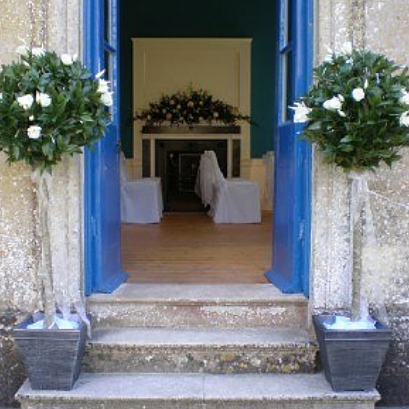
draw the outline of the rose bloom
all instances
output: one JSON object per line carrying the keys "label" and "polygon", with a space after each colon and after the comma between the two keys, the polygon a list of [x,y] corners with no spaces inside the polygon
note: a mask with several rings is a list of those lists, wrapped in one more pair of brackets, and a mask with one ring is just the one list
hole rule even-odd
{"label": "rose bloom", "polygon": [[67,54],[62,54],[61,56],[61,60],[63,64],[68,66],[73,64],[73,59],[71,55]]}
{"label": "rose bloom", "polygon": [[407,111],[402,114],[400,118],[400,125],[404,127],[409,127],[409,111]]}
{"label": "rose bloom", "polygon": [[399,101],[401,104],[405,105],[409,105],[409,94],[406,89],[403,89],[402,92],[402,96]]}
{"label": "rose bloom", "polygon": [[304,123],[309,121],[309,117],[307,116],[313,111],[305,105],[304,101],[303,103],[295,103],[295,107],[290,107],[290,109],[294,110],[294,123]]}
{"label": "rose bloom", "polygon": [[29,53],[29,48],[27,46],[23,45],[21,46],[20,46],[16,49],[16,53],[21,56],[27,57]]}
{"label": "rose bloom", "polygon": [[342,109],[342,100],[338,97],[340,96],[335,96],[329,100],[325,101],[323,105],[324,108],[331,111],[338,111]]}
{"label": "rose bloom", "polygon": [[98,92],[102,93],[103,94],[109,92],[109,82],[103,79],[100,79],[99,81]]}
{"label": "rose bloom", "polygon": [[351,42],[347,42],[342,46],[341,51],[344,55],[351,55],[353,51],[353,46]]}
{"label": "rose bloom", "polygon": [[26,110],[30,109],[34,101],[34,99],[32,95],[30,94],[28,94],[17,98],[17,101],[20,106],[25,110]]}
{"label": "rose bloom", "polygon": [[352,95],[353,99],[358,102],[362,101],[365,97],[365,92],[363,88],[357,88],[353,90]]}
{"label": "rose bloom", "polygon": [[113,105],[113,98],[111,93],[105,93],[101,95],[101,100],[102,102],[105,106],[110,107]]}
{"label": "rose bloom", "polygon": [[50,96],[48,94],[44,93],[37,93],[36,97],[36,101],[38,104],[44,108],[45,108],[51,105],[52,100]]}
{"label": "rose bloom", "polygon": [[38,48],[33,48],[32,51],[33,56],[38,57],[43,57],[45,54],[45,50],[42,48],[36,47]]}
{"label": "rose bloom", "polygon": [[32,125],[34,126],[30,126],[27,131],[28,137],[31,139],[37,139],[41,137],[42,128],[40,126],[36,126]]}

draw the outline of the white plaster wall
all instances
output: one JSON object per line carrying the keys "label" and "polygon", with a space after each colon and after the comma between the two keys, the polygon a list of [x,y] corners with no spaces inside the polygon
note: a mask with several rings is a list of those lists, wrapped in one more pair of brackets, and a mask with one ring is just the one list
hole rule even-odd
{"label": "white plaster wall", "polygon": [[[0,310],[30,311],[38,305],[38,292],[36,274],[39,250],[36,234],[36,205],[35,194],[31,180],[31,169],[23,164],[6,165],[4,154],[0,156]],[[28,44],[41,45],[61,53],[66,52],[80,54],[81,36],[81,0],[0,0],[0,64],[5,64],[15,58],[15,48],[24,40]],[[67,245],[70,265],[74,280],[81,280],[82,258],[81,228],[82,222],[82,161],[76,158],[68,161],[58,168],[55,177],[56,191],[60,190],[54,196],[53,219],[58,221],[58,214],[69,211],[69,222],[64,232],[55,222],[54,236],[69,238]],[[70,195],[66,190],[62,193],[60,187],[70,180]]]}

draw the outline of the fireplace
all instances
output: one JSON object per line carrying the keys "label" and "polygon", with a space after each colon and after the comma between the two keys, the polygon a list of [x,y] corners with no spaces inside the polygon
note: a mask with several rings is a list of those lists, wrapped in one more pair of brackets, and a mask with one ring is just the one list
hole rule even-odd
{"label": "fireplace", "polygon": [[[160,177],[162,182],[164,205],[165,211],[202,211],[207,210],[202,206],[200,198],[195,193],[195,187],[197,174],[200,164],[200,158],[202,153],[207,150],[213,150],[216,154],[220,168],[225,177],[240,177],[240,142],[240,127],[206,127],[207,133],[203,132],[204,127],[198,127],[200,132],[195,132],[195,128],[178,128],[175,135],[175,128],[171,129],[164,127],[153,127],[154,129],[145,129],[143,137],[142,163],[143,177]],[[214,128],[219,128],[216,134]]]}

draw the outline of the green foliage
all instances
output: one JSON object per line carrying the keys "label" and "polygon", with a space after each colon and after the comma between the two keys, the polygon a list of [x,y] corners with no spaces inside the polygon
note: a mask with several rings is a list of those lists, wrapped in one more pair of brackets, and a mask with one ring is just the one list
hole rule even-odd
{"label": "green foliage", "polygon": [[149,109],[143,110],[136,115],[135,119],[144,121],[148,125],[160,125],[166,123],[173,125],[182,125],[184,124],[191,125],[203,123],[211,123],[214,121],[222,123],[226,125],[233,125],[240,121],[251,122],[251,118],[240,114],[237,108],[227,104],[220,100],[216,99],[210,94],[203,90],[195,90],[190,86],[187,91],[175,93],[175,94],[162,96],[160,100],[149,104]]}
{"label": "green foliage", "polygon": [[[305,137],[317,144],[318,149],[322,151],[327,161],[348,170],[355,169],[375,169],[383,162],[390,166],[400,158],[399,151],[402,147],[409,145],[409,125],[407,118],[409,107],[409,98],[407,91],[409,84],[407,69],[403,69],[382,55],[366,50],[354,50],[350,53],[334,54],[315,70],[316,81],[307,95],[301,99],[301,103],[308,109],[308,123],[305,129]],[[328,109],[323,105],[334,97],[341,103],[341,109]]]}
{"label": "green foliage", "polygon": [[[94,80],[91,75],[80,62],[67,60],[65,64],[57,54],[37,49],[40,53],[26,49],[19,61],[3,66],[0,72],[0,150],[5,153],[9,162],[24,161],[35,168],[51,172],[53,166],[59,162],[64,155],[72,155],[82,152],[82,147],[92,147],[95,142],[103,136],[109,123],[110,114],[101,100],[103,95],[111,97],[107,90],[101,92],[100,81]],[[32,100],[32,104],[22,105],[17,98],[24,97]]]}

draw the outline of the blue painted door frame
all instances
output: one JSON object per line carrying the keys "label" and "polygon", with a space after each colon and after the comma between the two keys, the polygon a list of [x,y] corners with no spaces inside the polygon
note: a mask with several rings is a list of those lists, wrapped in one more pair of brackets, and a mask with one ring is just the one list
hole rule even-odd
{"label": "blue painted door frame", "polygon": [[279,22],[277,26],[277,39],[278,43],[276,59],[278,64],[277,75],[276,127],[275,146],[275,195],[273,232],[274,232],[272,269],[265,276],[285,293],[303,293],[309,296],[309,280],[311,213],[311,170],[312,164],[310,143],[299,140],[303,128],[292,121],[292,114],[288,107],[308,90],[312,81],[313,55],[313,0],[280,0],[277,2]]}
{"label": "blue painted door frame", "polygon": [[[313,32],[313,0],[277,0],[279,22],[277,36],[280,45],[277,52],[278,69],[277,84],[277,125],[275,141],[275,199],[273,261],[272,269],[265,275],[284,292],[303,292],[308,296],[310,246],[311,182],[311,148],[308,143],[298,140],[303,128],[291,123],[291,117],[286,117],[287,103],[297,98],[306,92],[312,80]],[[87,151],[85,155],[85,249],[86,295],[97,292],[111,292],[126,279],[127,275],[121,270],[120,250],[119,175],[118,155],[119,133],[118,113],[119,109],[119,61],[117,53],[119,0],[84,0],[84,57],[86,65],[94,74],[107,67],[107,59],[111,61],[110,70],[115,102],[112,113],[112,124],[105,138],[98,143],[94,151]],[[289,41],[283,41],[283,30],[285,21],[284,6],[289,3],[292,7]],[[288,98],[284,98],[283,83],[287,83]],[[288,53],[292,56],[287,62],[287,71],[284,62]],[[107,26],[111,32],[108,41],[106,34]],[[110,19],[106,19],[106,12],[110,12]],[[285,74],[290,74],[287,80],[283,80]]]}
{"label": "blue painted door frame", "polygon": [[118,150],[119,144],[119,60],[117,51],[118,39],[118,7],[117,0],[84,0],[84,59],[89,70],[95,74],[105,69],[105,77],[111,82],[114,101],[111,113],[111,123],[105,137],[97,143],[93,151],[87,150],[85,154],[85,279],[86,295],[97,292],[107,293],[111,292],[121,284],[129,276],[121,270],[121,259],[120,250],[121,244],[120,221],[119,158]]}

